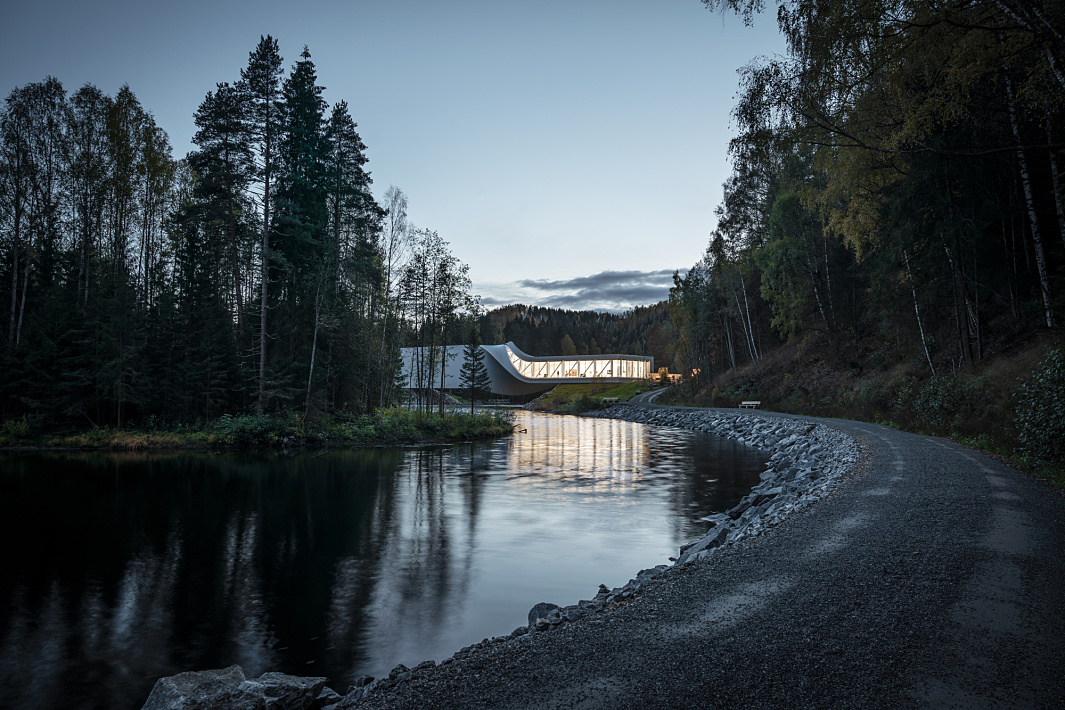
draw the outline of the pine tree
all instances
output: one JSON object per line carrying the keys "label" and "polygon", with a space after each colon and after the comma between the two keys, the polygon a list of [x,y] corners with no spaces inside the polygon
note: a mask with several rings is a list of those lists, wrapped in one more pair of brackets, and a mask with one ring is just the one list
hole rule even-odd
{"label": "pine tree", "polygon": [[240,87],[246,94],[249,105],[248,129],[258,149],[257,177],[261,182],[261,194],[263,222],[261,248],[261,287],[258,392],[257,408],[260,413],[264,410],[266,395],[265,391],[268,331],[270,242],[272,182],[279,129],[279,104],[281,97],[282,58],[279,54],[277,41],[268,34],[250,54],[248,67],[241,71]]}
{"label": "pine tree", "polygon": [[219,83],[215,92],[209,92],[194,116],[198,130],[192,139],[201,149],[189,155],[189,164],[197,175],[196,197],[202,203],[205,225],[218,225],[222,232],[220,241],[224,246],[224,261],[229,268],[221,271],[220,276],[228,272],[228,287],[224,290],[229,294],[239,333],[244,331],[244,305],[240,255],[248,226],[245,217],[247,213],[246,192],[253,176],[253,152],[247,124],[248,104],[247,94],[226,83]]}
{"label": "pine tree", "polygon": [[490,392],[491,388],[491,381],[484,362],[484,352],[481,347],[479,328],[474,324],[469,330],[468,342],[464,348],[463,363],[460,375],[460,386],[468,391],[470,402],[470,410],[472,415],[475,399],[479,394]]}

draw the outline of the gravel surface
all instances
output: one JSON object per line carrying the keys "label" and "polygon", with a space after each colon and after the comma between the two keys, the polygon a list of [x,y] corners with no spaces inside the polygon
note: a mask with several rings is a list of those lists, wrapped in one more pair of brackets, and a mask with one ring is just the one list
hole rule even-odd
{"label": "gravel surface", "polygon": [[795,513],[767,534],[723,547],[708,558],[668,570],[645,585],[637,595],[592,616],[548,630],[488,644],[447,665],[421,671],[356,703],[351,697],[337,707],[380,708],[595,708],[710,707],[714,708],[853,707],[1064,708],[1065,699],[1065,496],[983,455],[948,441],[899,432],[883,426],[838,420],[818,420],[852,435],[863,445],[864,459],[827,497]]}

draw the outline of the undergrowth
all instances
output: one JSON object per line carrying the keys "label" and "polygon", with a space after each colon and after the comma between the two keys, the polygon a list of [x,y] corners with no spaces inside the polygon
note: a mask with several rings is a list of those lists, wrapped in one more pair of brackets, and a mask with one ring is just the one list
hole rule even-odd
{"label": "undergrowth", "polygon": [[803,415],[835,417],[873,422],[917,433],[946,436],[970,446],[1008,458],[1016,466],[1065,487],[1065,356],[1060,346],[1052,342],[989,359],[961,372],[929,372],[926,363],[901,361],[886,369],[865,371],[854,363],[839,363],[818,354],[817,348],[794,345],[781,347],[758,362],[719,375],[702,391],[669,393],[659,402],[700,406],[733,407],[743,400],[761,400],[765,409]]}
{"label": "undergrowth", "polygon": [[130,451],[185,448],[222,448],[261,449],[285,447],[336,445],[367,446],[463,441],[507,435],[513,431],[513,417],[507,410],[479,410],[472,414],[467,411],[447,409],[443,412],[393,407],[378,410],[373,414],[361,415],[339,414],[313,422],[306,422],[297,414],[223,416],[211,422],[162,428],[154,421],[141,428],[113,429],[105,426],[69,433],[34,435],[30,422],[24,418],[5,422],[0,429],[0,446],[107,449]]}

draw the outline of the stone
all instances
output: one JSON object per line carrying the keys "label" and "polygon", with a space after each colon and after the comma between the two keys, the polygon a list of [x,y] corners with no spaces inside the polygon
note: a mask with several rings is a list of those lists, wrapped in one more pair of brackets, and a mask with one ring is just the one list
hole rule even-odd
{"label": "stone", "polygon": [[314,708],[324,709],[339,702],[343,699],[342,696],[330,688],[324,687],[315,700],[312,706]]}
{"label": "stone", "polygon": [[682,565],[695,558],[695,556],[704,551],[721,545],[727,538],[732,527],[722,525],[714,528],[708,534],[688,548],[680,557],[677,562],[678,565]]}
{"label": "stone", "polygon": [[360,688],[370,684],[375,680],[374,676],[366,675],[361,675],[355,679],[354,683],[355,687]]}
{"label": "stone", "polygon": [[528,633],[528,627],[517,627],[511,632],[510,637],[515,638],[522,636]]}
{"label": "stone", "polygon": [[427,660],[418,664],[413,670],[418,671],[433,668],[438,664],[433,660]]}
{"label": "stone", "polygon": [[536,623],[537,619],[546,618],[553,611],[559,609],[558,605],[544,602],[541,602],[532,607],[529,612],[528,615],[529,624],[532,625]]}
{"label": "stone", "polygon": [[409,672],[409,669],[403,664],[399,664],[390,671],[388,678],[393,681],[396,680],[399,675]]}
{"label": "stone", "polygon": [[580,607],[567,607],[564,611],[562,617],[564,619],[568,622],[574,622],[586,615],[589,612]]}
{"label": "stone", "polygon": [[740,503],[730,510],[728,514],[733,520],[737,519],[752,506],[752,496],[749,495],[742,499]]}
{"label": "stone", "polygon": [[322,677],[300,677],[274,672],[267,672],[254,681],[263,687],[263,694],[266,699],[266,703],[268,710],[310,710],[315,707],[315,702],[325,686],[326,678]]}
{"label": "stone", "polygon": [[243,670],[238,664],[227,668],[201,671],[186,672],[162,678],[157,681],[141,710],[210,710],[221,707],[237,710],[266,710],[266,701],[264,695],[251,692],[241,686],[247,681]]}

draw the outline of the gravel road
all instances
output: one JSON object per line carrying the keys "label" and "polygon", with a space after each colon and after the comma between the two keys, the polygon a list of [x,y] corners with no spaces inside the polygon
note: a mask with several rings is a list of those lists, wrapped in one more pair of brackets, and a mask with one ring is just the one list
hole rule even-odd
{"label": "gravel road", "polygon": [[[795,514],[767,535],[723,548],[708,559],[673,569],[652,581],[638,596],[613,609],[551,630],[492,645],[354,704],[359,708],[657,708],[661,707],[738,708],[1065,708],[1065,495],[983,455],[953,443],[865,423],[821,419],[859,439],[868,455],[830,496]],[[568,605],[577,600],[545,600]]]}

